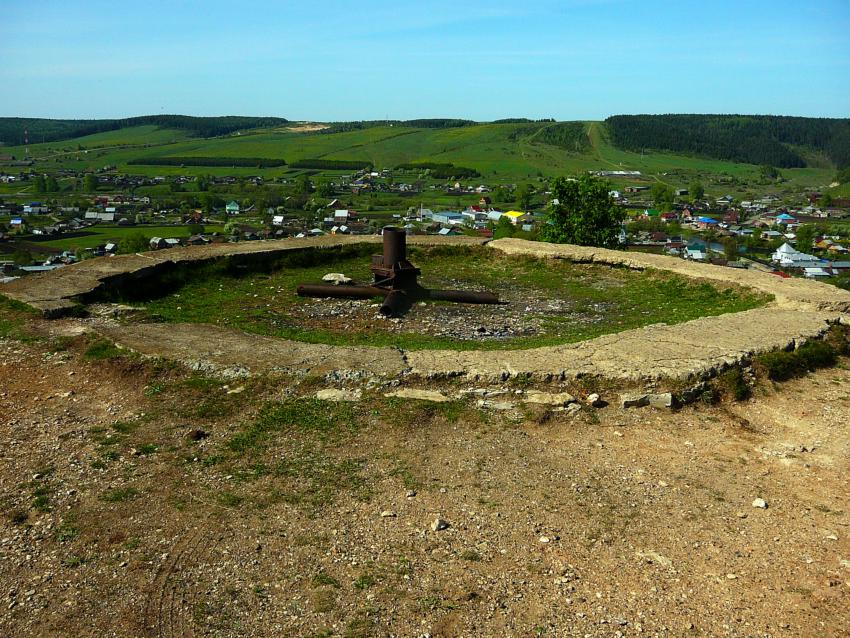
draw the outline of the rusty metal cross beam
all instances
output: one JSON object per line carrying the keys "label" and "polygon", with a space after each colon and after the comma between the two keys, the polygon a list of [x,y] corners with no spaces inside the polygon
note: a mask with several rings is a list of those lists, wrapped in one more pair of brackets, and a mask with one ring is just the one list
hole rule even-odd
{"label": "rusty metal cross beam", "polygon": [[422,287],[417,280],[422,271],[413,265],[407,258],[406,247],[406,231],[392,226],[383,228],[383,253],[372,257],[371,269],[374,279],[371,285],[346,285],[300,284],[297,288],[298,296],[367,299],[377,297],[385,298],[379,310],[382,315],[390,317],[399,316],[408,310],[414,302],[427,299],[476,304],[500,304],[498,296],[488,292],[475,292],[455,290],[433,290]]}

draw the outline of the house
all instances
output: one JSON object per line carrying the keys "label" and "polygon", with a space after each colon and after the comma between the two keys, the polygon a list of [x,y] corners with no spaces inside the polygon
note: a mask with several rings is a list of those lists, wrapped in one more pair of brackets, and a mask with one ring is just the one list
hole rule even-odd
{"label": "house", "polygon": [[440,229],[437,234],[443,236],[450,236],[463,235],[462,231],[455,226],[444,228]]}
{"label": "house", "polygon": [[697,228],[704,229],[716,228],[718,224],[718,221],[712,218],[701,216],[696,218],[694,222]]}
{"label": "house", "polygon": [[205,245],[211,243],[211,240],[207,238],[202,235],[191,235],[187,241],[187,245]]}
{"label": "house", "polygon": [[104,248],[105,253],[109,253],[112,254],[116,253],[118,249],[118,245],[115,243],[110,242],[105,245]]}
{"label": "house", "polygon": [[806,278],[816,278],[831,277],[833,274],[822,267],[803,267],[803,273]]}
{"label": "house", "polygon": [[661,214],[659,210],[652,208],[648,209],[645,209],[642,216],[649,219],[654,218],[659,218]]}
{"label": "house", "polygon": [[461,213],[450,211],[445,211],[438,213],[434,213],[432,217],[433,222],[445,225],[459,225],[464,223],[464,217]]}
{"label": "house", "polygon": [[284,225],[284,215],[274,215],[272,218],[272,225],[276,226],[280,226]]}
{"label": "house", "polygon": [[668,223],[674,222],[678,221],[678,215],[674,212],[661,213],[660,217],[663,222]]}
{"label": "house", "polygon": [[334,221],[339,224],[340,223],[344,224],[357,219],[357,215],[356,211],[347,209],[339,209],[334,211]]}
{"label": "house", "polygon": [[226,204],[225,209],[227,215],[238,215],[240,212],[240,208],[239,204],[235,201],[231,201]]}
{"label": "house", "polygon": [[707,258],[707,253],[697,248],[686,248],[684,251],[684,258],[699,261],[705,261]]}
{"label": "house", "polygon": [[782,213],[776,217],[776,224],[790,225],[797,224],[797,220],[792,216],[786,213]]}
{"label": "house", "polygon": [[520,224],[525,223],[532,220],[532,218],[529,214],[519,211],[513,210],[505,213],[504,212],[504,216],[508,218],[512,224],[516,225]]}
{"label": "house", "polygon": [[802,268],[820,266],[822,261],[817,257],[798,251],[786,242],[775,251],[771,257],[772,261],[777,263],[784,267],[797,268]]}
{"label": "house", "polygon": [[482,209],[486,210],[490,208],[492,204],[492,199],[488,196],[482,196],[479,201],[479,205]]}
{"label": "house", "polygon": [[150,245],[151,250],[155,250],[162,249],[167,247],[164,238],[158,237],[152,237],[149,242],[149,247]]}
{"label": "house", "polygon": [[678,197],[683,197],[688,195],[689,193],[688,189],[685,188],[675,189],[675,196]]}

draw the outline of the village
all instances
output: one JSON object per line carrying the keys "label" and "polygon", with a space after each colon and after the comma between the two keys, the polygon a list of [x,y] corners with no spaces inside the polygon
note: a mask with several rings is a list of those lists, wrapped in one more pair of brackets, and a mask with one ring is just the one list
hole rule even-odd
{"label": "village", "polygon": [[[31,201],[11,197],[0,201],[0,269],[4,282],[34,272],[50,270],[91,257],[221,242],[248,241],[342,234],[378,234],[387,223],[403,227],[411,235],[471,235],[486,238],[517,237],[536,240],[547,221],[547,210],[553,202],[545,180],[533,185],[497,184],[439,180],[399,170],[365,168],[348,175],[267,180],[260,176],[138,176],[118,174],[108,165],[94,175],[96,192]],[[611,198],[626,211],[619,238],[622,249],[663,253],[736,268],[754,268],[785,276],[801,276],[845,283],[850,275],[850,201],[836,200],[820,206],[821,193],[806,192],[805,201],[793,206],[774,194],[739,202],[731,194],[715,198],[690,196],[687,188],[676,189],[669,201],[656,202],[639,171],[597,171],[597,177],[612,181]],[[46,178],[29,171],[0,176],[3,181],[24,183]],[[162,188],[174,198],[136,193],[152,186]],[[59,176],[80,181],[92,178],[91,173]]]}

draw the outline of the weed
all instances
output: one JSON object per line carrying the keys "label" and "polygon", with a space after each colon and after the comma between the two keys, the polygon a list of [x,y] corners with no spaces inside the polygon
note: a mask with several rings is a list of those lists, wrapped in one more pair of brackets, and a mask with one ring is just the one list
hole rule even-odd
{"label": "weed", "polygon": [[14,525],[22,525],[26,523],[29,515],[27,510],[23,508],[14,508],[6,512],[7,516],[10,522]]}
{"label": "weed", "polygon": [[111,360],[119,358],[125,353],[113,343],[107,340],[101,338],[97,338],[91,342],[87,349],[84,351],[83,356],[86,359],[95,361],[100,360]]}
{"label": "weed", "polygon": [[56,537],[59,542],[64,542],[71,541],[78,537],[79,533],[79,529],[70,521],[66,521],[56,529]]}
{"label": "weed", "polygon": [[233,508],[237,507],[243,502],[243,497],[240,496],[227,491],[221,491],[216,496],[216,500],[222,505],[226,507]]}
{"label": "weed", "polygon": [[154,454],[158,449],[158,445],[151,443],[147,443],[149,444],[144,444],[139,447],[138,451],[140,455],[147,455]]}
{"label": "weed", "polygon": [[111,503],[117,503],[129,501],[135,499],[140,493],[137,489],[130,487],[123,488],[117,488],[108,491],[101,496],[101,500]]}
{"label": "weed", "polygon": [[743,401],[747,399],[751,396],[751,390],[749,385],[744,377],[742,370],[737,366],[718,376],[717,382],[718,388],[723,396],[733,399],[735,401]]}
{"label": "weed", "polygon": [[479,562],[483,559],[480,554],[473,550],[466,550],[461,553],[460,557],[464,560],[472,562]]}
{"label": "weed", "polygon": [[338,580],[324,572],[319,572],[314,575],[311,582],[314,587],[331,586],[335,588],[339,588],[340,584]]}
{"label": "weed", "polygon": [[62,564],[67,567],[71,568],[75,568],[81,566],[86,563],[89,562],[90,558],[78,555],[70,555],[70,556],[62,560]]}
{"label": "weed", "polygon": [[360,590],[364,590],[369,588],[376,584],[377,580],[374,575],[368,573],[364,573],[359,576],[353,583],[354,588]]}

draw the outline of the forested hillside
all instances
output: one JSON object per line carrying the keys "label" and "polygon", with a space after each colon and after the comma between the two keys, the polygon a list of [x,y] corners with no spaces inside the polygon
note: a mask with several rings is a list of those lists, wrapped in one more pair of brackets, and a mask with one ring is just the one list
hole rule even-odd
{"label": "forested hillside", "polygon": [[155,125],[164,128],[184,130],[199,137],[211,137],[254,128],[279,126],[289,122],[284,118],[231,116],[215,117],[196,117],[180,115],[152,115],[121,119],[85,120],[69,120],[26,118],[0,118],[0,143],[7,145],[22,145],[24,141],[24,130],[28,131],[29,143],[53,142],[136,126]]}
{"label": "forested hillside", "polygon": [[806,160],[796,146],[822,153],[837,167],[850,166],[850,119],[834,119],[774,116],[710,115],[619,115],[610,117],[606,120],[613,144],[621,149],[633,151],[664,150],[752,164],[767,164],[782,168],[806,167]]}

